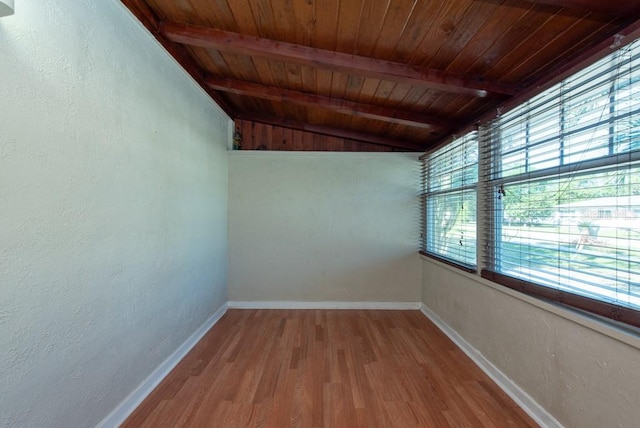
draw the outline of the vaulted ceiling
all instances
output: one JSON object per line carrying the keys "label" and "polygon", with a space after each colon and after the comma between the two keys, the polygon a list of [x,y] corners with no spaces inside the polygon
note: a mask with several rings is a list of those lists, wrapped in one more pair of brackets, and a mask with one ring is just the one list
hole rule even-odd
{"label": "vaulted ceiling", "polygon": [[616,37],[633,37],[640,29],[640,1],[630,0],[121,0],[132,12],[223,109],[234,119],[307,131],[391,147],[397,150],[425,150],[508,102],[570,69],[587,55],[615,42]]}

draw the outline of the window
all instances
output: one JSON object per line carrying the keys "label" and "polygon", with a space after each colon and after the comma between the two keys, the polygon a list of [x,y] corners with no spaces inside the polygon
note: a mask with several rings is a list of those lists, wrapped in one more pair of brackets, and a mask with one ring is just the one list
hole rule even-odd
{"label": "window", "polygon": [[478,149],[477,132],[474,131],[423,158],[423,184],[425,227],[422,240],[424,253],[474,270],[476,263],[476,188],[478,176]]}
{"label": "window", "polygon": [[[477,130],[425,157],[423,172],[425,241],[423,247],[426,254],[471,267],[479,265],[483,277],[518,290],[553,300],[640,327],[640,41],[636,41],[550,88],[521,105],[480,126]],[[481,226],[476,253],[476,201]]]}
{"label": "window", "polygon": [[640,208],[640,164],[637,150],[640,139],[640,44],[634,43],[553,87],[491,123],[483,145],[491,160],[483,174],[487,192],[484,196],[491,211],[489,233],[485,238],[486,255],[484,276],[525,291],[571,302],[576,306],[609,316],[622,317],[619,308],[640,310],[640,218],[635,217]]}

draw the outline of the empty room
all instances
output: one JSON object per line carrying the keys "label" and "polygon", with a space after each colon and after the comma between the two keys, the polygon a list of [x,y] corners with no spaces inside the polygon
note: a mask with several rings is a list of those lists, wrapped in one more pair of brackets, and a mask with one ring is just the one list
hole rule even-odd
{"label": "empty room", "polygon": [[0,428],[166,427],[637,427],[640,420],[640,2],[617,0],[0,0]]}

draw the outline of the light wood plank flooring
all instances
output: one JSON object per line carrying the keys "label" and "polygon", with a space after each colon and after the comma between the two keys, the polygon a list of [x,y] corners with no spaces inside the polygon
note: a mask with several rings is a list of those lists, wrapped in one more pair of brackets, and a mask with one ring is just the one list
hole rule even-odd
{"label": "light wood plank flooring", "polygon": [[127,420],[123,427],[393,427],[536,427],[535,423],[419,311],[309,310],[229,310],[184,359]]}

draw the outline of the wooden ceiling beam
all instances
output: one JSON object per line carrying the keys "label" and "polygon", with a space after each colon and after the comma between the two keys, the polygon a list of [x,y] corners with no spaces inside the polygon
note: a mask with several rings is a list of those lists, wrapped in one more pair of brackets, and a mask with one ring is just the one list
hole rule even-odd
{"label": "wooden ceiling beam", "polygon": [[417,113],[339,99],[296,91],[239,80],[216,78],[208,75],[204,80],[210,88],[220,91],[278,102],[288,102],[308,107],[321,108],[344,114],[409,126],[432,129],[434,128],[454,130],[460,127],[462,123]]}
{"label": "wooden ceiling beam", "polygon": [[627,16],[640,13],[640,3],[636,0],[524,0],[531,3],[535,3],[581,10],[600,13],[617,16]]}
{"label": "wooden ceiling beam", "polygon": [[418,143],[392,139],[386,137],[354,131],[341,129],[291,120],[246,113],[238,113],[235,118],[245,120],[286,128],[315,133],[330,136],[358,141],[371,144],[384,146],[409,151],[424,152],[425,146]]}
{"label": "wooden ceiling beam", "polygon": [[389,61],[320,49],[225,31],[218,29],[171,22],[161,22],[159,30],[164,37],[176,43],[214,49],[252,56],[260,56],[268,59],[317,67],[395,82],[476,97],[497,96],[513,96],[521,90],[518,86],[461,75]]}
{"label": "wooden ceiling beam", "polygon": [[120,0],[130,11],[148,30],[174,58],[193,78],[207,93],[229,116],[233,117],[233,110],[229,104],[214,90],[208,90],[204,83],[204,76],[200,68],[190,56],[184,47],[172,43],[163,36],[159,31],[160,23],[155,14],[150,8],[144,0]]}

